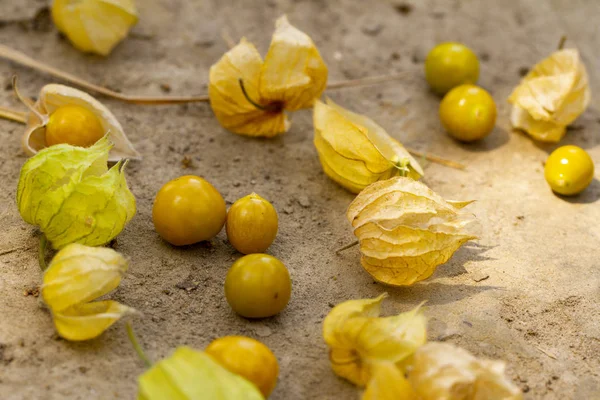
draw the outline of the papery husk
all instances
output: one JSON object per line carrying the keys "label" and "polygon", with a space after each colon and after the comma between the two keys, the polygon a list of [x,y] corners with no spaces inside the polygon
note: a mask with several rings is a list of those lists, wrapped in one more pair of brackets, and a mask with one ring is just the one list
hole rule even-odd
{"label": "papery husk", "polygon": [[[293,111],[304,108],[312,107],[314,100],[320,96],[327,84],[327,69],[315,45],[309,36],[292,26],[285,15],[277,20],[270,47],[264,61],[253,44],[244,38],[211,67],[209,74],[209,94],[211,106],[216,117],[223,127],[235,133],[250,136],[272,137],[285,132],[289,129],[290,123],[284,111]],[[240,84],[240,79],[249,98],[265,109],[259,109],[246,98]]]}
{"label": "papery husk", "polygon": [[387,134],[385,130],[367,117],[349,111],[339,106],[327,97],[326,104],[316,100],[313,112],[314,134],[314,144],[317,150],[321,164],[325,173],[333,180],[351,192],[358,193],[367,186],[377,181],[401,175],[408,176],[414,179],[418,179],[425,174],[420,165],[400,143]]}
{"label": "papery husk", "polygon": [[465,350],[448,343],[429,342],[416,351],[412,360],[408,378],[421,400],[522,400],[521,390],[505,376],[505,363],[501,361],[478,359]]}
{"label": "papery husk", "polygon": [[138,400],[188,400],[192,399],[223,400],[265,400],[258,388],[242,377],[227,370],[206,353],[187,347],[178,347],[171,356],[156,363],[148,370],[138,378]]}
{"label": "papery husk", "polygon": [[421,314],[420,307],[393,317],[379,317],[381,303],[387,295],[383,294],[374,299],[351,300],[340,304],[333,308],[324,320],[323,327],[323,337],[329,348],[329,355],[332,369],[337,375],[346,379],[360,387],[367,385],[374,377],[376,367],[386,365],[401,369],[401,364],[414,353],[417,348],[426,342],[426,318]]}
{"label": "papery husk", "polygon": [[104,131],[108,133],[109,139],[114,145],[109,154],[109,160],[114,162],[124,159],[141,159],[140,154],[136,151],[124,132],[122,127],[114,115],[101,103],[87,93],[68,86],[57,84],[50,84],[44,86],[40,92],[39,98],[32,106],[46,119],[42,120],[33,112],[29,113],[26,130],[22,138],[23,150],[30,156],[47,147],[45,140],[45,124],[50,115],[59,107],[69,105],[81,106],[92,112],[99,120]]}
{"label": "papery husk", "polygon": [[523,79],[519,85],[514,89],[508,100],[513,106],[511,117],[511,122],[514,127],[525,131],[536,140],[547,142],[558,142],[566,134],[566,127],[585,111],[591,100],[591,92],[589,86],[587,71],[580,57],[577,49],[565,49],[554,52],[547,58],[538,63]]}
{"label": "papery husk", "polygon": [[422,183],[405,177],[396,177],[374,183],[362,191],[351,204],[347,212],[347,217],[354,228],[354,234],[359,239],[362,267],[378,281],[393,286],[402,286],[411,285],[432,275],[438,266],[448,261],[455,251],[468,241],[478,238],[469,232],[475,218],[470,214],[459,210],[470,202],[447,202]]}

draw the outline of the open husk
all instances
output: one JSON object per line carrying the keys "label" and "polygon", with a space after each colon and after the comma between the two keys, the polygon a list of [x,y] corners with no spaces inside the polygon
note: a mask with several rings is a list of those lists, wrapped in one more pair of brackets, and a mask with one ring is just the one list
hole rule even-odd
{"label": "open husk", "polygon": [[[25,152],[31,156],[46,147],[45,134],[45,126],[50,115],[61,106],[74,105],[84,107],[98,117],[104,131],[108,133],[108,137],[113,146],[109,154],[109,161],[118,161],[122,159],[141,159],[140,155],[135,149],[125,134],[121,125],[113,114],[101,103],[87,93],[68,86],[57,84],[49,84],[42,87],[38,100],[33,104],[27,104],[37,112],[29,112],[26,129],[22,139],[22,144]],[[26,102],[29,100],[21,98]]]}

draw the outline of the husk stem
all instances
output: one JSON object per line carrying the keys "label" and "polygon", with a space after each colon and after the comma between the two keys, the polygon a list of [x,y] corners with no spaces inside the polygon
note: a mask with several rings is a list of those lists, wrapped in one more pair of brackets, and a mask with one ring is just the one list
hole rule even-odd
{"label": "husk stem", "polygon": [[46,255],[47,239],[45,235],[41,234],[39,243],[38,252],[38,260],[41,271],[44,272],[47,268],[46,259]]}
{"label": "husk stem", "polygon": [[335,251],[336,255],[340,255],[338,254],[341,253],[341,252],[351,248],[354,247],[360,243],[357,239],[357,241],[351,243],[343,247],[338,249]]}
{"label": "husk stem", "polygon": [[133,347],[141,361],[145,364],[146,368],[150,368],[152,365],[152,363],[145,353],[142,347],[139,343],[136,337],[132,326],[130,322],[126,322],[125,325],[128,337]]}
{"label": "husk stem", "polygon": [[407,147],[405,147],[407,151],[413,155],[413,156],[420,157],[429,161],[449,167],[461,170],[465,170],[466,166],[460,163],[442,158],[438,156],[429,153],[423,152],[418,151]]}

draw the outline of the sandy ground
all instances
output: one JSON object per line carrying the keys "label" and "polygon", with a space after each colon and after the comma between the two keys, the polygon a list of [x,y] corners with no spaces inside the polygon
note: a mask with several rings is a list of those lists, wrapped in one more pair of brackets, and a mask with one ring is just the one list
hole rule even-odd
{"label": "sandy ground", "polygon": [[[416,1],[409,3],[335,1],[222,1],[140,0],[141,21],[129,39],[107,59],[80,54],[54,31],[41,0],[1,0],[0,5],[0,43],[9,44],[44,61],[99,83],[131,93],[161,95],[169,86],[172,94],[205,94],[209,67],[228,49],[220,34],[225,27],[234,39],[245,35],[266,52],[275,18],[286,12],[292,22],[313,37],[330,69],[331,81],[406,70],[406,80],[392,84],[327,92],[336,102],[372,117],[404,143],[469,165],[465,172],[427,164],[425,182],[446,198],[479,200],[470,208],[482,222],[482,239],[462,249],[430,279],[409,288],[391,289],[375,283],[361,268],[357,248],[336,256],[333,250],[354,239],[343,213],[353,197],[323,175],[312,142],[311,111],[295,112],[290,132],[274,140],[250,140],[221,129],[208,105],[142,107],[102,99],[122,123],[144,159],[127,167],[129,184],[138,201],[139,212],[118,239],[117,249],[131,258],[130,272],[112,297],[144,313],[134,324],[145,348],[154,360],[169,355],[178,344],[202,348],[218,335],[243,334],[263,340],[278,356],[282,373],[272,399],[356,399],[360,391],[332,374],[321,334],[322,320],[333,305],[348,299],[376,296],[386,290],[390,295],[384,313],[402,312],[427,299],[430,339],[458,343],[479,356],[506,359],[511,377],[531,399],[600,399],[599,248],[600,184],[596,179],[583,195],[568,200],[552,195],[543,178],[543,161],[556,146],[541,146],[509,128],[506,98],[526,68],[553,51],[563,33],[579,48],[587,65],[596,98],[561,144],[578,144],[600,162],[600,58],[596,55],[600,44],[600,3],[594,0]],[[136,376],[144,371],[119,323],[97,340],[74,345],[56,337],[50,317],[33,294],[41,279],[36,257],[37,230],[21,221],[14,202],[19,169],[26,159],[19,142],[23,126],[0,120],[0,278],[0,399],[132,399],[136,391]],[[243,320],[230,310],[222,293],[226,270],[239,255],[227,242],[223,231],[212,243],[175,249],[161,240],[152,228],[151,209],[154,195],[165,182],[184,173],[204,176],[219,189],[229,204],[254,190],[274,203],[280,215],[280,232],[270,252],[285,262],[293,278],[293,299],[280,316],[260,321]],[[438,98],[429,92],[422,74],[424,56],[435,43],[448,39],[463,41],[476,50],[482,61],[480,84],[492,93],[499,107],[498,126],[486,140],[474,145],[458,145],[442,131],[437,116]],[[33,96],[51,79],[0,60],[0,105],[18,107],[7,81],[18,72],[23,92]],[[181,167],[185,156],[193,161],[189,169]]]}

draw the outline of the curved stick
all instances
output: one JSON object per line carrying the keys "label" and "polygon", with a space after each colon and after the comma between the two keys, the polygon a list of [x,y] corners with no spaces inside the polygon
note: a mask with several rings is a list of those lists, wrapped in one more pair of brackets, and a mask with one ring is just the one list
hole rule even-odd
{"label": "curved stick", "polygon": [[0,44],[0,57],[1,57],[16,63],[48,74],[81,87],[87,90],[102,94],[125,102],[137,104],[177,104],[199,102],[208,102],[209,98],[207,95],[186,97],[150,97],[127,95],[115,92],[107,88],[90,83],[82,79],[53,67],[37,61],[30,57],[16,50],[10,48],[4,45]]}

